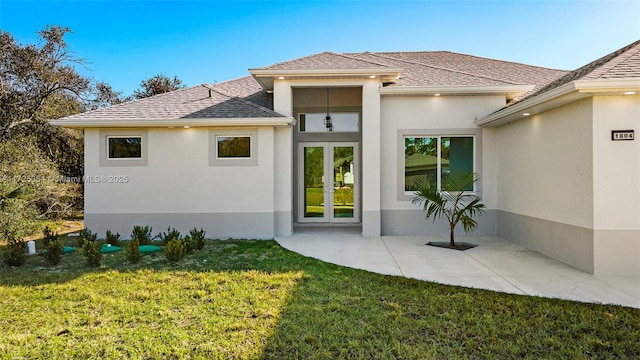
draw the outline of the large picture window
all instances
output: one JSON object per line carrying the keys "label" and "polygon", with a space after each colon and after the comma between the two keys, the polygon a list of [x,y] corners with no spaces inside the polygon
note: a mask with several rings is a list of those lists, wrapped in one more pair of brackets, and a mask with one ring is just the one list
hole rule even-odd
{"label": "large picture window", "polygon": [[[417,190],[419,184],[423,183],[430,187],[441,190],[442,181],[453,172],[474,172],[474,136],[404,136],[404,192],[412,192]],[[465,190],[473,191],[473,187]]]}

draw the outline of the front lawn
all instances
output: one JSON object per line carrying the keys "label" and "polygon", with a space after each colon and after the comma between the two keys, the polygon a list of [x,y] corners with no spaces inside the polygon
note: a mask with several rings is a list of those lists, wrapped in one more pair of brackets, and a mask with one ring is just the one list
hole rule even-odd
{"label": "front lawn", "polygon": [[371,273],[329,264],[287,251],[272,241],[208,241],[204,250],[195,252],[176,265],[168,265],[162,253],[146,255],[138,265],[126,264],[124,251],[106,256],[100,269],[86,268],[81,252],[64,255],[62,263],[52,268],[39,256],[31,257],[23,268],[0,270],[0,358],[17,359],[95,358],[312,359],[348,358],[353,359],[537,358],[610,359],[640,358],[640,310],[618,306],[607,306],[475,290]]}

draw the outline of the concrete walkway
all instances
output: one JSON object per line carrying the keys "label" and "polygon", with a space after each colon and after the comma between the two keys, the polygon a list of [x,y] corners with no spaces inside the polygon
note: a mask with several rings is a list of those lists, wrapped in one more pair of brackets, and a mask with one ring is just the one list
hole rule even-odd
{"label": "concrete walkway", "polygon": [[277,237],[276,241],[283,247],[298,253],[332,263],[382,274],[395,275],[446,284],[485,289],[509,293],[557,298],[596,303],[615,304],[640,308],[640,276],[600,276],[592,275],[503,239],[493,236],[456,236],[456,242],[470,242],[480,246],[466,251],[456,251],[424,245],[430,241],[449,241],[442,236],[398,236],[368,237],[332,234],[305,234],[291,237]]}

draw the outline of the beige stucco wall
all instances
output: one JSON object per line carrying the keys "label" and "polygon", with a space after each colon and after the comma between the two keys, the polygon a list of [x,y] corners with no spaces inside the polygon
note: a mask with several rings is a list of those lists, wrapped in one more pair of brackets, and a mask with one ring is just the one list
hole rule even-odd
{"label": "beige stucco wall", "polygon": [[586,99],[498,127],[496,131],[498,207],[498,235],[589,272],[594,272],[593,255],[593,190],[592,99]]}
{"label": "beige stucco wall", "polygon": [[407,133],[427,135],[476,135],[476,170],[480,176],[480,181],[476,187],[487,208],[487,214],[481,218],[476,233],[485,234],[495,234],[495,210],[497,202],[495,160],[496,156],[495,129],[490,128],[480,129],[474,124],[474,120],[487,115],[503,107],[505,103],[505,96],[383,96],[381,100],[381,149],[380,153],[381,181],[381,204],[383,220],[383,234],[447,234],[447,226],[441,221],[432,222],[424,220],[424,212],[416,205],[412,204],[409,197],[403,195],[402,185],[403,171],[402,167],[403,151],[402,135]]}
{"label": "beige stucco wall", "polygon": [[636,136],[640,135],[640,96],[595,96],[593,102],[593,135],[594,157],[593,173],[594,199],[594,253],[595,273],[600,274],[640,274],[640,139],[629,141],[611,141],[611,130],[634,130]]}
{"label": "beige stucco wall", "polygon": [[478,129],[473,120],[487,115],[504,106],[505,99],[501,96],[443,96],[439,97],[427,96],[402,97],[397,96],[384,96],[381,101],[381,157],[382,209],[416,209],[412,202],[398,199],[397,190],[400,186],[398,176],[398,164],[403,155],[398,148],[398,130],[423,130],[425,135],[430,134],[430,129],[445,133],[449,130],[454,130],[458,133],[466,131],[470,134],[480,131],[480,164],[476,164],[481,177],[480,191],[482,192],[483,201],[488,208],[495,208],[496,200],[495,175],[495,129]]}
{"label": "beige stucco wall", "polygon": [[[209,128],[148,129],[148,157],[146,166],[100,166],[99,129],[85,129],[85,176],[89,178],[106,177],[107,181],[85,182],[85,213],[93,223],[87,226],[104,229],[104,224],[97,223],[99,218],[91,214],[182,214],[248,214],[253,213],[272,214],[274,210],[274,128],[258,128],[258,166],[209,166]],[[108,178],[126,176],[126,182],[110,183]],[[175,226],[168,217],[165,226]],[[205,227],[210,224],[193,225]]]}
{"label": "beige stucco wall", "polygon": [[589,272],[602,275],[640,275],[640,141],[611,141],[611,130],[633,130],[640,133],[640,96],[594,96],[499,127],[496,131],[498,188],[498,234]]}
{"label": "beige stucco wall", "polygon": [[592,149],[591,100],[586,99],[541,114],[532,116],[497,128],[498,200],[498,209],[511,213],[583,227],[593,227],[593,181]]}
{"label": "beige stucco wall", "polygon": [[640,135],[640,96],[599,96],[594,98],[593,108],[594,126],[593,137],[594,157],[594,228],[604,230],[617,230],[640,229],[640,138],[633,141],[611,141],[611,130],[635,130],[636,136]]}

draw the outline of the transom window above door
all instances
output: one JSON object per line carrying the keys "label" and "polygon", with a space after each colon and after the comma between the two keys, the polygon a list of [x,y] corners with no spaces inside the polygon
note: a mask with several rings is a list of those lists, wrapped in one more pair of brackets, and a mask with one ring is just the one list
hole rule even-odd
{"label": "transom window above door", "polygon": [[[332,132],[359,132],[359,113],[337,113],[331,112],[330,114],[333,128]],[[301,113],[299,116],[299,131],[302,132],[314,133],[321,132],[328,132],[327,127],[325,123],[326,113]]]}

